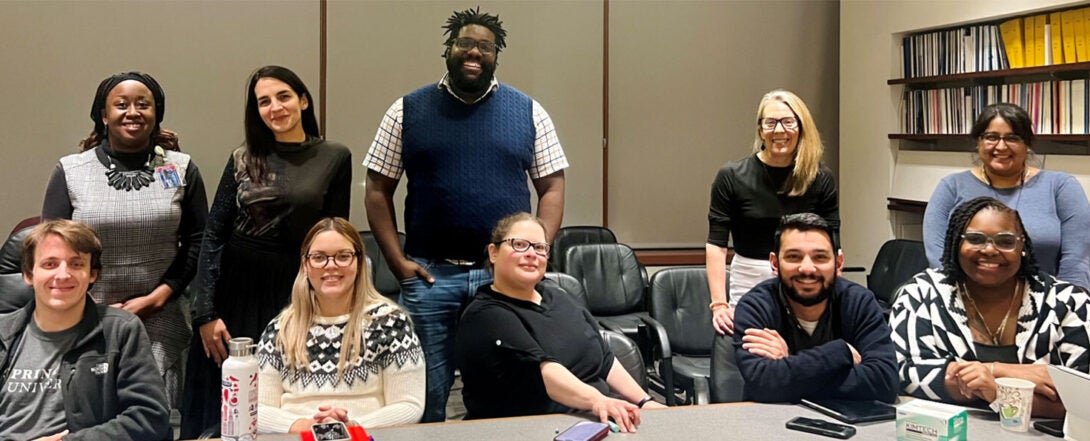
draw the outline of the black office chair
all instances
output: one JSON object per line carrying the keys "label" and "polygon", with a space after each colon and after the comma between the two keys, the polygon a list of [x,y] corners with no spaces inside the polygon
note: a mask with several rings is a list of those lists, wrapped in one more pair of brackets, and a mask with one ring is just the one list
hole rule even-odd
{"label": "black office chair", "polygon": [[32,287],[25,283],[21,270],[22,248],[23,242],[29,232],[37,224],[35,223],[13,232],[8,238],[0,249],[0,313],[9,312],[22,308],[31,302],[34,297],[34,292]]}
{"label": "black office chair", "polygon": [[733,335],[714,335],[713,344],[711,351],[710,380],[710,403],[738,402],[744,401],[744,393],[745,381],[741,374],[737,364]]}
{"label": "black office chair", "polygon": [[646,270],[638,261],[633,250],[625,244],[602,244],[575,245],[567,251],[567,273],[581,282],[586,292],[588,309],[598,320],[604,328],[630,336],[636,335],[638,325],[645,322],[644,318],[650,318],[645,306],[645,295],[647,283]]}
{"label": "black office chair", "polygon": [[665,328],[672,351],[672,357],[659,361],[658,372],[661,377],[672,376],[675,385],[685,393],[685,401],[694,404],[706,404],[713,338],[716,334],[711,322],[712,314],[707,305],[710,297],[705,268],[701,267],[677,267],[661,270],[653,275],[650,285],[650,315]]}
{"label": "black office chair", "polygon": [[[625,244],[590,244],[574,246],[567,251],[567,273],[582,283],[586,293],[588,311],[598,320],[602,328],[620,333],[636,341],[644,358],[645,367],[653,365],[655,360],[669,360],[672,356],[669,339],[664,328],[646,312],[645,296],[647,281],[646,269],[637,261],[634,251]],[[655,380],[663,386],[652,383],[652,387],[667,396],[667,405],[674,405],[674,400],[664,391],[673,390],[673,375]]]}
{"label": "black office chair", "polygon": [[606,243],[617,243],[616,237],[612,231],[605,227],[591,226],[572,226],[559,229],[553,240],[549,263],[549,271],[566,272],[566,266],[567,250],[576,245]]}
{"label": "black office chair", "polygon": [[542,283],[545,283],[545,280],[549,280],[558,284],[561,289],[576,298],[577,302],[586,309],[587,305],[587,298],[585,290],[581,282],[568,274],[556,272],[546,272],[544,276],[545,278]]}
{"label": "black office chair", "polygon": [[[895,300],[896,293],[899,287],[910,280],[913,276],[929,267],[923,243],[919,241],[900,239],[893,239],[884,243],[878,252],[876,256],[870,272],[866,277],[867,287],[874,293],[879,304],[887,314]],[[845,272],[866,271],[862,267],[844,268]]]}
{"label": "black office chair", "polygon": [[638,347],[635,342],[621,334],[613,331],[605,330],[600,330],[600,334],[606,342],[617,359],[627,371],[645,391],[648,389],[648,378],[642,355]]}
{"label": "black office chair", "polygon": [[[360,231],[364,241],[366,253],[371,262],[371,276],[376,289],[380,293],[396,302],[401,292],[400,283],[397,277],[393,274],[377,241],[371,231]],[[404,233],[398,232],[400,245],[403,247],[405,242],[405,237]]]}

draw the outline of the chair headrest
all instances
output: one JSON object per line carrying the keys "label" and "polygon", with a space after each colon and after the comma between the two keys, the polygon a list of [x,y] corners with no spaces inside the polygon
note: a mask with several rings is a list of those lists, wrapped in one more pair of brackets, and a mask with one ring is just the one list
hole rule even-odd
{"label": "chair headrest", "polygon": [[34,226],[28,226],[12,234],[5,242],[0,250],[0,274],[4,274],[21,273],[21,258],[23,241]]}

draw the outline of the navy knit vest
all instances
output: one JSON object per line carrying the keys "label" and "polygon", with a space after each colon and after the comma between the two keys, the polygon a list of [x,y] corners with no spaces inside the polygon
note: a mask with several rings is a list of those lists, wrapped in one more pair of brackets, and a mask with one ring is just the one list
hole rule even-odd
{"label": "navy knit vest", "polygon": [[466,105],[446,91],[432,84],[421,88],[404,97],[402,162],[408,179],[405,207],[406,252],[415,258],[480,260],[484,258],[491,230],[500,218],[519,211],[530,211],[530,196],[527,183],[527,171],[533,163],[535,134],[531,98],[506,84],[478,103]]}

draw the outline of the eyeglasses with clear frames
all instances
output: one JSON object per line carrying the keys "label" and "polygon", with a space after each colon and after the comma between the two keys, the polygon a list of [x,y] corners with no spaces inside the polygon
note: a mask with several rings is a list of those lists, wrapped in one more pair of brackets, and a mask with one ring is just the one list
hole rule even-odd
{"label": "eyeglasses with clear frames", "polygon": [[471,38],[462,37],[454,40],[452,45],[463,51],[468,51],[475,47],[477,47],[481,54],[486,55],[494,54],[496,50],[496,46],[493,42],[485,40],[475,40]]}
{"label": "eyeglasses with clear frames", "polygon": [[793,117],[775,118],[768,117],[764,118],[758,118],[758,124],[765,130],[770,131],[774,131],[777,125],[782,125],[784,129],[789,130],[797,128],[799,124],[799,121],[797,117]]}
{"label": "eyeglasses with clear frames", "polygon": [[998,133],[990,132],[982,135],[980,138],[986,145],[991,146],[997,145],[1000,140],[1004,141],[1008,145],[1020,145],[1024,143],[1024,139],[1020,136],[1016,134],[999,135]]}
{"label": "eyeglasses with clear frames", "polygon": [[508,238],[495,243],[496,246],[506,242],[517,252],[525,252],[531,248],[533,248],[534,252],[540,256],[547,257],[551,248],[550,244],[543,242],[532,242],[526,239],[514,238]]}
{"label": "eyeglasses with clear frames", "polygon": [[348,267],[360,253],[344,251],[332,255],[328,255],[324,253],[315,253],[307,254],[306,257],[311,267],[316,268],[326,268],[331,260],[339,267]]}
{"label": "eyeglasses with clear frames", "polygon": [[1004,251],[1014,251],[1017,247],[1018,243],[1023,240],[1021,236],[1010,232],[1001,232],[994,235],[988,235],[982,232],[970,231],[965,233],[961,236],[968,244],[977,249],[985,249],[990,242],[997,250]]}

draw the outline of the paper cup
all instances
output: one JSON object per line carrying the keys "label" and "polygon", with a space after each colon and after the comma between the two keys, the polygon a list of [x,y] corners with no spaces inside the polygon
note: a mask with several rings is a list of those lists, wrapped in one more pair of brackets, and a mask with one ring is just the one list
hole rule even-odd
{"label": "paper cup", "polygon": [[997,390],[997,401],[1001,427],[1007,430],[1019,432],[1027,432],[1030,424],[1035,383],[1020,378],[996,378]]}

